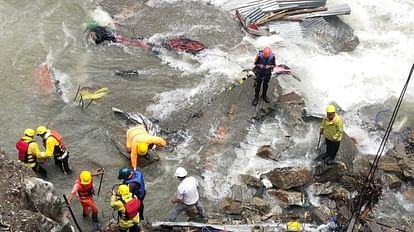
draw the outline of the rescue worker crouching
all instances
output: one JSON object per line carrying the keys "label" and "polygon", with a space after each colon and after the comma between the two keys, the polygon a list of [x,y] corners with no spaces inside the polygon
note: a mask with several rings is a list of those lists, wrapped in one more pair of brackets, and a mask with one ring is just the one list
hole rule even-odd
{"label": "rescue worker crouching", "polygon": [[69,153],[66,148],[62,137],[57,131],[48,129],[44,126],[39,126],[36,130],[36,134],[41,137],[43,141],[43,145],[45,148],[45,152],[46,156],[54,156],[55,164],[59,166],[64,174],[68,175],[72,173],[72,171],[69,166],[68,159],[69,161]]}
{"label": "rescue worker crouching", "polygon": [[127,130],[126,135],[126,149],[130,152],[131,164],[134,170],[136,170],[139,162],[139,156],[145,156],[148,152],[149,146],[157,145],[162,147],[166,146],[166,142],[163,138],[156,136],[150,135],[147,131],[144,126],[137,126],[131,128]]}
{"label": "rescue worker crouching", "polygon": [[139,210],[141,203],[139,199],[133,196],[133,195],[130,191],[128,185],[123,184],[118,187],[117,193],[113,193],[111,197],[111,204],[110,202],[111,207],[118,211],[118,223],[120,232],[139,232],[139,225],[140,220],[139,215]]}
{"label": "rescue worker crouching", "polygon": [[130,192],[140,200],[141,204],[139,211],[139,213],[140,221],[144,220],[144,207],[143,200],[145,199],[146,193],[144,178],[144,176],[142,172],[138,169],[134,171],[130,168],[126,167],[124,167],[119,170],[118,179],[123,180],[123,184],[128,185]]}
{"label": "rescue worker crouching", "polygon": [[102,169],[93,174],[88,171],[82,171],[76,180],[72,190],[68,198],[69,205],[72,200],[76,195],[79,196],[79,200],[82,206],[83,210],[83,217],[88,217],[92,210],[92,221],[96,223],[99,222],[98,217],[98,209],[93,198],[94,192],[93,177],[101,175],[105,172]]}
{"label": "rescue worker crouching", "polygon": [[16,143],[16,148],[18,151],[18,159],[24,163],[26,167],[30,168],[44,178],[47,178],[47,171],[38,163],[39,159],[43,158],[47,158],[44,153],[41,153],[38,145],[34,140],[35,132],[32,128],[27,128],[24,132],[24,136],[19,139]]}

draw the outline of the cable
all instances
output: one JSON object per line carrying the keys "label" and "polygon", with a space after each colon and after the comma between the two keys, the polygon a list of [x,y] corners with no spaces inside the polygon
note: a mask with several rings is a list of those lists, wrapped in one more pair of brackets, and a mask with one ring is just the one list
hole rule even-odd
{"label": "cable", "polygon": [[[379,161],[382,155],[386,145],[386,143],[392,130],[392,128],[399,110],[410,80],[414,69],[414,63],[413,63],[407,79],[403,88],[401,92],[388,125],[384,136],[379,147],[376,155],[372,165],[368,174],[366,178],[360,194],[356,208],[354,208],[353,212],[348,222],[347,227],[347,231],[351,224],[352,220],[355,215],[358,219],[362,205],[362,198],[368,186],[368,183],[373,181],[375,176],[374,174],[378,167]],[[356,224],[356,219],[352,227],[352,232]]]}

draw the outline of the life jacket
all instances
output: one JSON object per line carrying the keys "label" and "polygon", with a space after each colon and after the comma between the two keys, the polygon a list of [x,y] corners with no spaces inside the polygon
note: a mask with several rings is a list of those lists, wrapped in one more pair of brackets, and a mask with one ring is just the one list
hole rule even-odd
{"label": "life jacket", "polygon": [[264,57],[263,51],[259,51],[258,64],[267,65],[272,65],[274,63],[274,59],[275,59],[273,54],[271,53],[269,57],[267,58]]}
{"label": "life jacket", "polygon": [[134,218],[139,212],[139,207],[140,209],[141,204],[140,200],[138,198],[134,197],[127,202],[124,201],[121,196],[121,199],[120,199],[123,204],[125,209],[125,213],[121,213],[121,218],[125,220],[130,220]]}
{"label": "life jacket", "polygon": [[77,183],[79,183],[80,189],[79,187],[78,194],[80,199],[90,197],[94,194],[93,179],[89,184],[83,185],[85,184],[81,184],[81,181],[79,177],[77,179]]}
{"label": "life jacket", "polygon": [[63,136],[61,136],[61,134],[54,130],[48,130],[50,131],[50,135],[45,138],[43,141],[43,144],[45,148],[46,146],[46,142],[49,137],[50,136],[54,137],[57,141],[58,141],[59,145],[56,145],[53,150],[53,153],[56,157],[61,158],[62,156],[66,151],[65,145],[64,143]]}
{"label": "life jacket", "polygon": [[32,154],[28,154],[27,151],[28,153],[29,144],[34,141],[26,142],[24,140],[20,139],[20,140],[16,142],[16,148],[18,151],[18,159],[23,162],[26,163],[35,163],[36,161],[36,156],[35,156]]}
{"label": "life jacket", "polygon": [[143,200],[145,196],[145,185],[142,173],[142,172],[137,170],[135,171],[134,171],[131,178],[127,180],[124,181],[124,184],[136,183],[140,187],[137,189],[132,189],[132,192],[138,199]]}

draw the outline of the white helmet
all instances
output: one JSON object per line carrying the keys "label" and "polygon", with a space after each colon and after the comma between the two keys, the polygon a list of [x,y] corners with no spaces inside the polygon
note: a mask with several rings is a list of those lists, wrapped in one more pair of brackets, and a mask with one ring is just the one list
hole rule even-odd
{"label": "white helmet", "polygon": [[183,177],[187,176],[187,172],[186,169],[185,169],[182,167],[178,167],[175,172],[175,176],[178,177]]}

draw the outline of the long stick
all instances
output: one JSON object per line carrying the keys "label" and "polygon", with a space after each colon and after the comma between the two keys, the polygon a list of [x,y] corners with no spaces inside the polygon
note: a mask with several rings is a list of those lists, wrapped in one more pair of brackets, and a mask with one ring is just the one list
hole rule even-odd
{"label": "long stick", "polygon": [[77,97],[80,90],[80,85],[79,85],[74,99],[73,101],[75,102]]}
{"label": "long stick", "polygon": [[82,231],[76,219],[74,214],[68,201],[64,193],[63,196],[63,197],[69,209],[71,215],[75,223],[75,224],[77,227],[79,231],[79,232],[83,232]]}
{"label": "long stick", "polygon": [[100,181],[98,189],[98,196],[99,196],[101,188],[103,178],[104,174],[104,172],[101,174]]}
{"label": "long stick", "polygon": [[321,134],[319,134],[318,142],[317,145],[316,150],[319,150],[319,147],[321,139]]}

